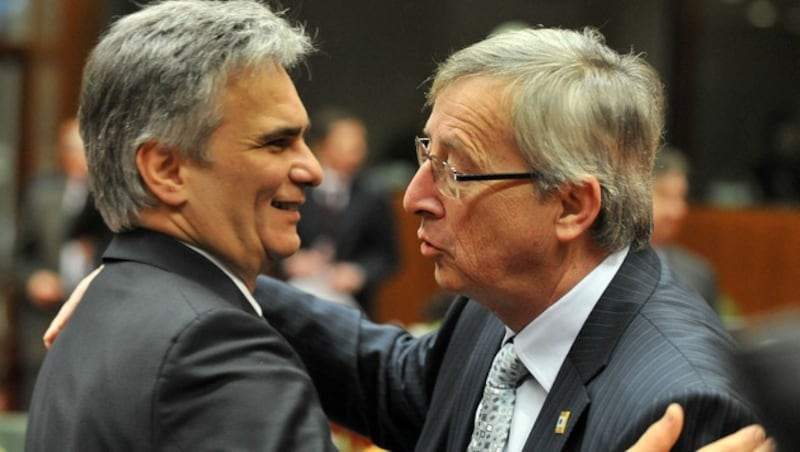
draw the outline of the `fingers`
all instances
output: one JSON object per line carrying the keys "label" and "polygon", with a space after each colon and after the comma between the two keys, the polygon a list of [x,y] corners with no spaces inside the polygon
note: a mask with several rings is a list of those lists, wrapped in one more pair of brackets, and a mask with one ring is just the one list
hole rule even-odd
{"label": "fingers", "polygon": [[44,346],[49,349],[58,334],[67,323],[69,318],[82,298],[92,280],[96,277],[103,268],[103,266],[100,266],[82,280],[61,308],[56,316],[50,324],[43,337]]}
{"label": "fingers", "polygon": [[736,452],[743,451],[766,452],[775,450],[775,445],[772,439],[766,437],[766,433],[761,425],[753,425],[743,428],[736,432],[707,445],[697,452]]}
{"label": "fingers", "polygon": [[636,443],[632,447],[628,449],[628,452],[654,452],[663,451],[668,452],[676,442],[681,432],[683,426],[684,416],[682,408],[678,404],[672,403],[667,408],[663,417],[649,427]]}
{"label": "fingers", "polygon": [[767,438],[753,450],[756,452],[776,452],[777,448],[774,438]]}
{"label": "fingers", "polygon": [[[650,426],[646,432],[638,440],[627,452],[650,452],[669,451],[677,440],[683,427],[684,415],[682,408],[678,404],[672,403],[667,409],[663,417]],[[767,438],[765,430],[759,425],[751,425],[709,444],[697,451],[700,452],[773,452],[777,449],[773,438]]]}

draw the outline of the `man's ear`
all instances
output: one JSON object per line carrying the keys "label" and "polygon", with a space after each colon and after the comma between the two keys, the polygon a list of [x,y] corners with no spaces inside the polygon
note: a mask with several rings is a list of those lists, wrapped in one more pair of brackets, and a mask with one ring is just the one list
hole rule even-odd
{"label": "man's ear", "polygon": [[164,204],[173,207],[181,205],[186,201],[185,190],[185,181],[181,174],[181,168],[186,162],[177,149],[170,147],[166,147],[155,141],[149,141],[144,143],[137,149],[136,162],[139,173],[151,193]]}
{"label": "man's ear", "polygon": [[593,177],[587,177],[580,181],[566,185],[559,190],[557,194],[562,204],[562,211],[556,222],[556,236],[563,242],[568,242],[577,238],[590,228],[598,216],[601,208],[602,196],[599,181]]}

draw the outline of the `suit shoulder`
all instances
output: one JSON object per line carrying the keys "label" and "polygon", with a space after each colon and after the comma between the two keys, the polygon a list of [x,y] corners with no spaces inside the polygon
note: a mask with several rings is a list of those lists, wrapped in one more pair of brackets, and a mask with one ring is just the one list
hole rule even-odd
{"label": "suit shoulder", "polygon": [[135,310],[141,312],[151,312],[166,316],[170,314],[175,317],[194,316],[209,310],[230,308],[236,310],[240,310],[233,299],[243,296],[235,290],[230,291],[231,297],[224,297],[217,291],[211,289],[206,282],[195,280],[177,273],[166,271],[150,264],[129,261],[114,263],[106,267],[93,282],[86,294],[87,298],[92,297],[103,298],[105,304],[114,305],[115,310]]}
{"label": "suit shoulder", "polygon": [[670,286],[657,289],[627,327],[621,337],[614,355],[616,359],[625,363],[621,365],[632,371],[630,375],[640,375],[643,379],[652,378],[665,382],[665,387],[694,387],[703,391],[722,390],[728,392],[735,386],[734,380],[733,355],[737,346],[730,334],[725,330],[718,317],[705,302],[697,299],[698,295],[679,286]]}

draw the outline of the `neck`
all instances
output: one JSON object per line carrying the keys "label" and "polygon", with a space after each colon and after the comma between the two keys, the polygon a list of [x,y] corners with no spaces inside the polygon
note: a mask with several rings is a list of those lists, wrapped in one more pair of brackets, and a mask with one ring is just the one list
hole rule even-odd
{"label": "neck", "polygon": [[216,245],[230,243],[223,237],[212,237],[210,241],[204,235],[199,233],[185,218],[175,211],[164,212],[166,208],[162,206],[144,210],[139,217],[138,226],[165,234],[199,249],[211,256],[215,259],[229,271],[243,282],[252,293],[255,287],[255,281],[261,267],[257,262],[250,265],[241,264],[247,262],[248,257],[246,252],[242,252],[240,258],[231,257],[230,245],[225,248]]}
{"label": "neck", "polygon": [[592,244],[583,246],[569,246],[562,250],[552,261],[557,263],[539,271],[536,277],[526,279],[527,284],[522,284],[514,291],[509,291],[501,294],[487,295],[488,298],[475,298],[479,300],[488,299],[495,301],[483,303],[497,315],[504,324],[517,333],[536,318],[550,306],[555,303],[574,287],[603,261],[610,253],[596,245]]}

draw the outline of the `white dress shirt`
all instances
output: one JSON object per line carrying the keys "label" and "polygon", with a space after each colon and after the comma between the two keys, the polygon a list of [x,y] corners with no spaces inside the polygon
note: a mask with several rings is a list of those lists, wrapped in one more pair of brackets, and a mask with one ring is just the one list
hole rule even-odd
{"label": "white dress shirt", "polygon": [[[609,255],[603,261],[568,292],[522,329],[514,338],[514,346],[518,356],[532,376],[526,378],[516,391],[516,399],[506,451],[511,452],[522,451],[546,398],[569,351],[585,321],[603,293],[621,266],[628,252],[627,248]],[[513,332],[507,328],[505,341],[513,337]]]}
{"label": "white dress shirt", "polygon": [[185,242],[180,242],[203,256],[213,263],[225,273],[230,278],[252,306],[259,316],[263,317],[263,312],[260,306],[255,300],[252,294],[242,280],[236,276],[230,271],[217,259],[207,252],[197,247]]}

